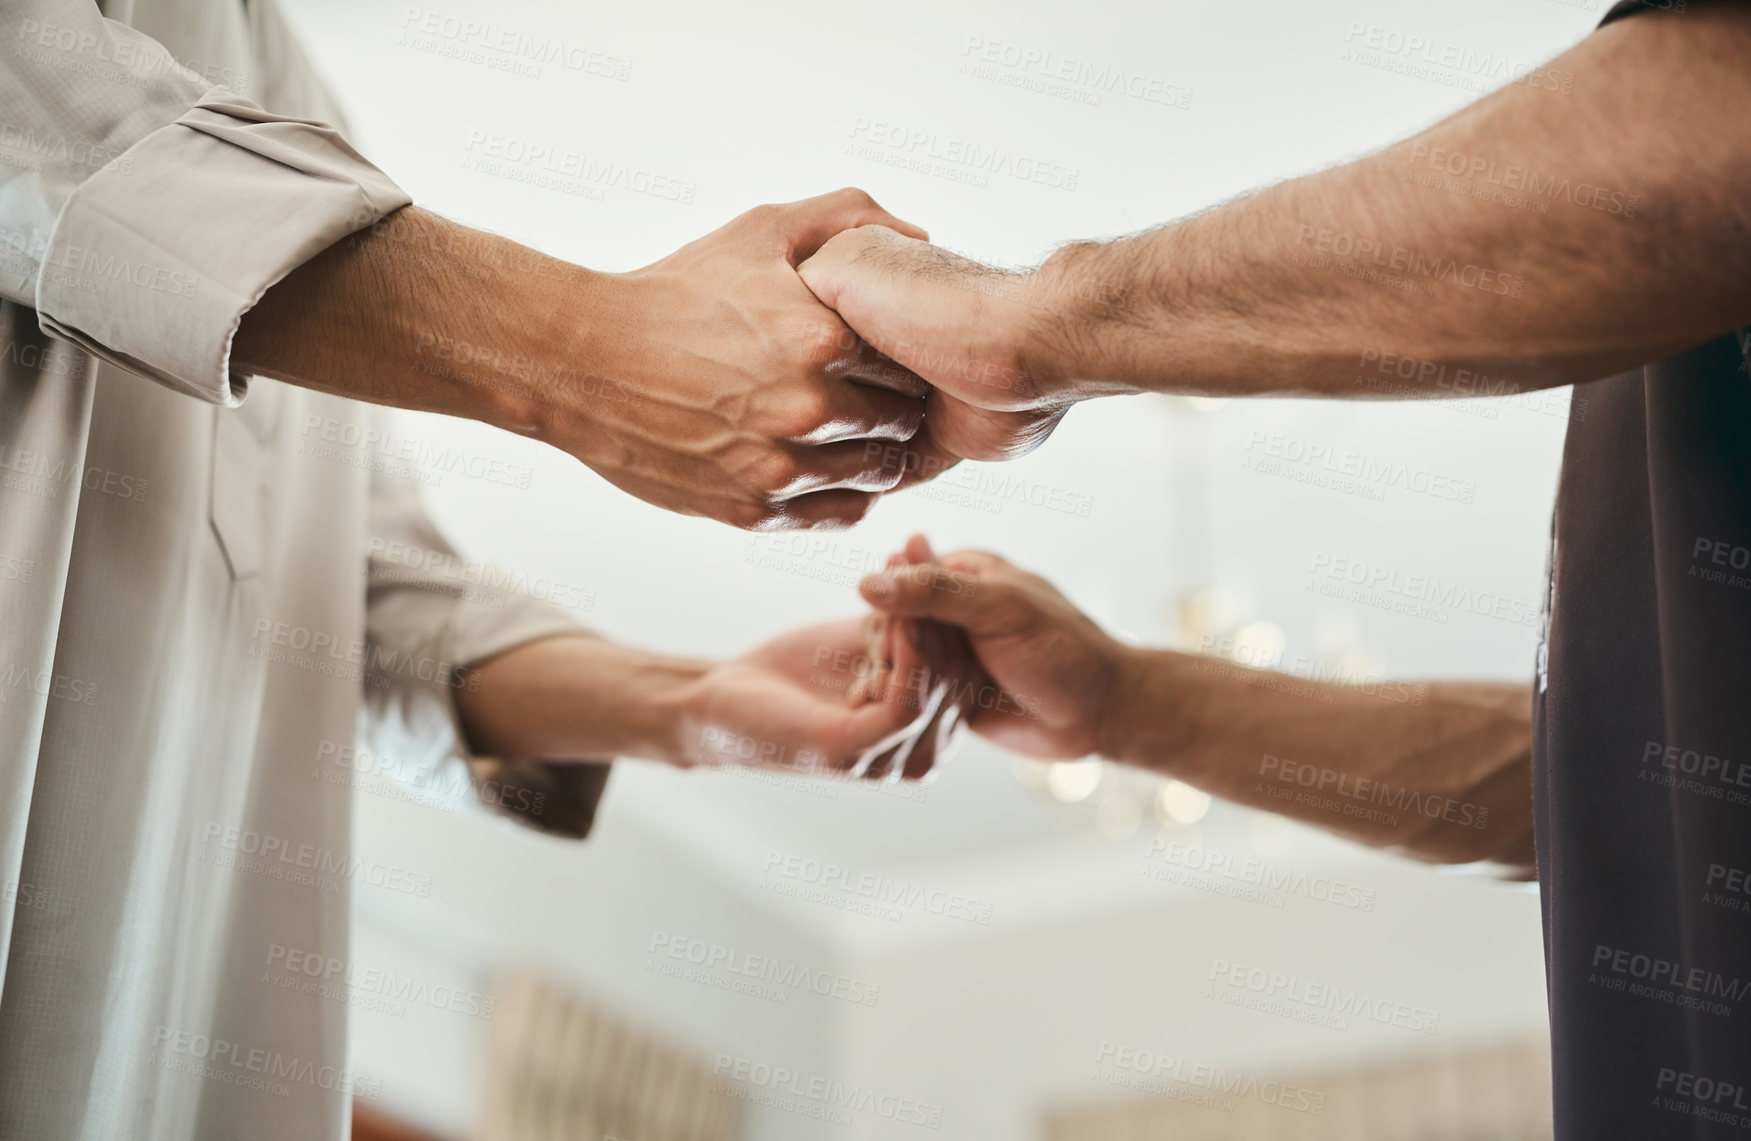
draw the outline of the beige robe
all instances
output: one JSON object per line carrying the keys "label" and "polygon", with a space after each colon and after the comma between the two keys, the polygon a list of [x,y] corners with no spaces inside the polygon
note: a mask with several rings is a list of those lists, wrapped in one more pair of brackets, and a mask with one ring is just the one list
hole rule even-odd
{"label": "beige robe", "polygon": [[[5,0],[0,11],[0,629],[0,1137],[54,1140],[340,1138],[351,1094],[375,1089],[347,1066],[345,1002],[284,984],[291,952],[346,959],[352,891],[430,891],[416,851],[391,866],[359,862],[349,851],[356,720],[363,705],[389,733],[372,747],[404,769],[458,751],[452,687],[468,683],[466,668],[525,640],[580,628],[567,609],[482,588],[422,516],[401,450],[366,406],[229,372],[229,347],[239,319],[268,286],[316,252],[409,201],[327,125],[337,114],[269,0],[110,0],[106,19],[91,0]],[[523,766],[533,784],[496,802],[541,828],[575,836],[587,831],[604,768]]]}

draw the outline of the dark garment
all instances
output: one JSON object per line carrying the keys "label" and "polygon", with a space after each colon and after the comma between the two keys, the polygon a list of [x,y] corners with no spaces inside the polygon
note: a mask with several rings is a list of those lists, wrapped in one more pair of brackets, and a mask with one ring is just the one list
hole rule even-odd
{"label": "dark garment", "polygon": [[1664,362],[1577,388],[1555,515],[1549,627],[1535,707],[1534,781],[1553,1044],[1553,1077],[1558,1141],[1743,1138],[1751,1126],[1751,379],[1740,339],[1727,336]]}
{"label": "dark garment", "polygon": [[[1751,385],[1743,336],[1728,336],[1657,364],[1576,388],[1554,524],[1548,622],[1535,698],[1534,788],[1552,1036],[1557,1141],[1751,1138]],[[1607,19],[1663,5],[1620,4]]]}

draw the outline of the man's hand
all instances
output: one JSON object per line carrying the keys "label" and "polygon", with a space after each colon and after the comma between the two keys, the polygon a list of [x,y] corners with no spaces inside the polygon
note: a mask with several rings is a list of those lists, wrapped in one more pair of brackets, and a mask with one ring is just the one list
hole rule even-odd
{"label": "man's hand", "polygon": [[[1532,867],[1529,706],[1523,683],[1443,682],[1372,689],[1316,682],[1198,656],[1126,646],[1109,637],[1047,582],[993,555],[967,551],[931,559],[921,537],[913,537],[906,563],[863,579],[860,592],[885,615],[934,619],[963,629],[986,677],[968,679],[972,730],[1020,753],[1064,760],[1092,754],[1182,780],[1225,799],[1290,816],[1373,846],[1394,848],[1433,862],[1494,861],[1525,877]],[[1312,782],[1322,789],[1340,777],[1354,785],[1393,788],[1443,812],[1333,813],[1329,795],[1300,795]]]}
{"label": "man's hand", "polygon": [[1126,648],[1106,634],[1044,579],[1022,571],[995,555],[967,550],[934,559],[921,536],[909,543],[907,564],[866,577],[859,586],[864,599],[890,617],[936,620],[962,629],[993,688],[976,676],[965,680],[976,695],[969,703],[971,729],[1004,746],[1036,757],[1067,759],[1107,750],[1102,731],[1113,729],[1113,699],[1121,679]]}
{"label": "man's hand", "polygon": [[882,457],[919,430],[926,385],[864,344],[800,282],[794,267],[842,229],[877,224],[923,237],[855,189],[790,204],[760,207],[645,269],[623,274],[595,273],[409,207],[319,254],[272,288],[246,316],[233,346],[235,369],[378,403],[467,416],[544,440],[574,455],[621,488],[662,507],[753,528],[850,526],[904,473]]}
{"label": "man's hand", "polygon": [[901,478],[866,441],[906,441],[917,432],[923,417],[924,382],[875,353],[811,295],[793,268],[833,235],[847,228],[878,223],[922,234],[888,214],[860,191],[849,190],[789,205],[760,207],[647,268],[607,280],[601,298],[576,317],[584,339],[574,354],[640,398],[628,403],[568,399],[563,380],[552,386],[552,416],[536,433],[570,451],[618,486],[660,506],[721,519],[748,528],[850,525]]}
{"label": "man's hand", "polygon": [[696,681],[682,707],[676,762],[683,765],[750,765],[815,773],[845,773],[872,778],[915,779],[930,771],[952,742],[953,717],[943,726],[942,700],[933,693],[920,651],[909,645],[892,657],[870,651],[879,640],[873,616],[811,626],[779,636],[739,658],[713,666]]}
{"label": "man's hand", "polygon": [[[859,764],[860,775],[896,780],[922,776],[957,743],[968,723],[968,702],[977,700],[985,675],[963,631],[954,626],[928,619],[893,617],[878,610],[870,613],[865,636],[866,658],[875,664],[852,690],[855,700],[899,700],[921,714],[891,750],[871,750]],[[905,549],[890,556],[886,565],[890,571],[910,565],[935,561],[935,556],[923,536],[915,536]]]}
{"label": "man's hand", "polygon": [[838,234],[799,267],[799,274],[815,295],[884,355],[930,382],[936,389],[928,398],[925,431],[909,452],[908,476],[926,476],[959,458],[990,460],[1013,458],[1044,442],[1073,402],[1093,392],[1077,392],[1064,384],[1036,320],[1044,314],[1033,275],[1005,273],[877,225]]}
{"label": "man's hand", "polygon": [[631,756],[685,767],[748,766],[822,774],[844,773],[915,778],[930,770],[950,741],[932,702],[934,677],[924,671],[920,651],[911,650],[888,662],[868,656],[873,620],[867,617],[807,627],[777,637],[740,657],[720,662],[676,658],[589,636],[555,636],[519,646],[475,667],[455,694],[462,725],[473,754],[495,757],[526,775],[537,762],[561,763]]}
{"label": "man's hand", "polygon": [[[1198,395],[1405,399],[1516,392],[1605,377],[1700,344],[1751,322],[1751,208],[1740,189],[1751,175],[1750,4],[1691,2],[1684,15],[1657,13],[1609,24],[1561,56],[1411,138],[1352,162],[1266,188],[1173,223],[1114,241],[1067,244],[1030,273],[1003,273],[873,226],[836,236],[799,269],[808,286],[869,342],[937,387],[907,464],[928,469],[942,455],[1001,459],[1039,442],[1070,403],[1090,396],[1145,391]],[[1536,209],[1504,208],[1503,190]]]}

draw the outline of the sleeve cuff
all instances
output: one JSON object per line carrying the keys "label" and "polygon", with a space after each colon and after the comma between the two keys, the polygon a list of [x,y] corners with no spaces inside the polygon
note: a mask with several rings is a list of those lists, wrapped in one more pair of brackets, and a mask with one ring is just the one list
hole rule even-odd
{"label": "sleeve cuff", "polygon": [[479,600],[458,598],[435,589],[395,590],[373,602],[372,624],[384,632],[425,630],[427,634],[407,639],[408,650],[374,655],[381,668],[368,678],[367,697],[374,715],[371,735],[417,772],[460,763],[467,771],[477,807],[507,817],[524,826],[559,837],[581,839],[590,833],[612,760],[555,762],[474,755],[469,748],[456,704],[457,688],[469,685],[471,670],[521,645],[554,636],[598,636],[574,616],[552,604],[517,594],[494,595]]}
{"label": "sleeve cuff", "polygon": [[219,87],[179,119],[143,137],[117,161],[80,184],[63,207],[45,253],[37,285],[36,306],[42,328],[107,361],[209,402],[236,406],[245,394],[247,379],[230,373],[231,345],[242,317],[273,284],[331,244],[411,202],[410,197],[326,124],[272,115]]}
{"label": "sleeve cuff", "polygon": [[[530,828],[563,838],[582,839],[589,835],[611,766],[608,762],[553,762],[471,755],[459,722],[454,726],[455,740],[469,770],[481,806]],[[556,606],[518,595],[507,600],[502,609],[491,609],[469,601],[456,606],[448,633],[447,655],[460,671],[463,685],[469,671],[510,650],[550,636],[597,636]],[[450,694],[450,708],[454,717],[454,694]]]}

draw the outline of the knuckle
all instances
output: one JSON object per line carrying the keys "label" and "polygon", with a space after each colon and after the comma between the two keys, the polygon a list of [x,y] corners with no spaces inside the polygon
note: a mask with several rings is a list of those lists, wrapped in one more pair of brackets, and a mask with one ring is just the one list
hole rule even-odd
{"label": "knuckle", "polygon": [[904,469],[886,464],[878,464],[872,467],[867,467],[860,478],[860,483],[874,491],[886,492],[895,489],[904,477]]}
{"label": "knuckle", "polygon": [[788,489],[803,473],[803,466],[797,457],[782,449],[773,449],[755,460],[750,473],[751,482],[762,492],[781,492]]}
{"label": "knuckle", "polygon": [[770,530],[782,517],[775,504],[762,497],[735,501],[727,511],[725,521],[738,529],[751,531]]}
{"label": "knuckle", "polygon": [[785,401],[780,417],[781,430],[793,436],[803,436],[813,434],[835,419],[836,411],[829,395],[823,388],[811,385]]}
{"label": "knuckle", "polygon": [[763,203],[748,210],[741,216],[742,220],[756,227],[766,227],[776,223],[780,215],[781,207],[768,203]]}
{"label": "knuckle", "polygon": [[800,342],[796,363],[808,376],[816,376],[837,366],[848,352],[856,349],[852,339],[839,332],[823,325]]}

